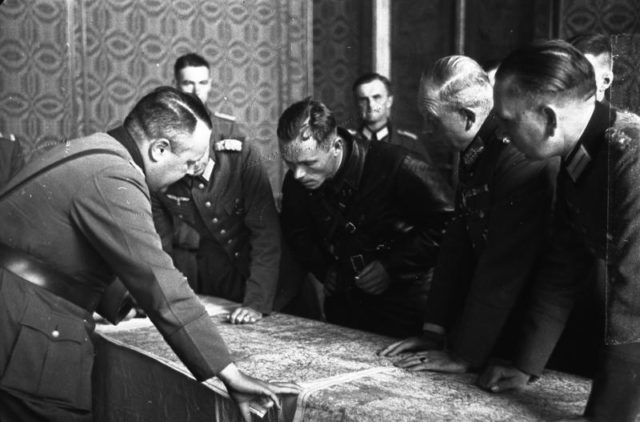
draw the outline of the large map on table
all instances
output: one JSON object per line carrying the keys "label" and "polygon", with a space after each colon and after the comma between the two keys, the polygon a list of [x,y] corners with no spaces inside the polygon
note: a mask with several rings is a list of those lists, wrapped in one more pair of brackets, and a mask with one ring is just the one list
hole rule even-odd
{"label": "large map on table", "polygon": [[[293,380],[305,387],[302,395],[284,401],[283,412],[279,415],[272,409],[263,420],[282,421],[545,421],[580,415],[588,396],[589,382],[581,378],[550,372],[524,391],[501,395],[493,395],[473,386],[474,374],[450,375],[424,372],[412,373],[395,368],[388,359],[378,357],[375,352],[388,345],[391,339],[373,334],[282,314],[274,314],[254,325],[236,326],[226,323],[223,314],[224,308],[215,308],[215,299],[204,298],[209,304],[210,311],[238,366],[248,373],[265,380]],[[157,401],[148,405],[156,412],[152,420],[203,420],[210,417],[220,420],[233,420],[233,407],[222,398],[214,402],[213,396],[220,395],[225,388],[216,380],[200,385],[190,378],[187,371],[153,326],[144,323],[135,328],[103,331],[110,344],[140,356],[141,362],[136,367],[154,362],[165,371],[172,372],[191,388],[210,391],[185,393],[185,387],[176,388],[174,392],[165,393],[161,399],[149,399],[146,393],[137,392],[140,401]],[[121,366],[110,364],[111,377],[115,373],[132,379],[118,382],[143,384],[150,371],[138,375],[126,361]],[[148,388],[159,388],[161,384],[176,385],[169,375],[156,375],[146,382]],[[136,419],[132,408],[130,413],[104,419],[108,420],[146,420],[142,417]],[[112,392],[112,400],[123,400]]]}

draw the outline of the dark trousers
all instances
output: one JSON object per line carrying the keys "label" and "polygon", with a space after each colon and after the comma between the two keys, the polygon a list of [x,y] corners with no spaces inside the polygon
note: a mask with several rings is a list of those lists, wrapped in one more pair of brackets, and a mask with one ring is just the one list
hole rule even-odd
{"label": "dark trousers", "polygon": [[634,422],[640,410],[640,343],[629,344],[603,347],[600,360],[593,381],[591,391],[585,412],[585,417],[595,422]]}

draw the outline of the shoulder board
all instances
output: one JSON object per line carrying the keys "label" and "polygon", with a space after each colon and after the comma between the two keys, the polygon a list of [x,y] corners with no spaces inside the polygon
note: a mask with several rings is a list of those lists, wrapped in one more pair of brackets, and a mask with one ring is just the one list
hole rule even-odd
{"label": "shoulder board", "polygon": [[347,131],[350,135],[354,136],[358,134],[358,131],[357,131],[353,129],[348,128]]}
{"label": "shoulder board", "polygon": [[235,139],[226,139],[219,141],[215,142],[214,147],[216,151],[233,151],[238,152],[242,150],[243,146],[242,141]]}
{"label": "shoulder board", "polygon": [[418,140],[418,136],[415,134],[411,132],[399,129],[399,130],[395,131],[400,135],[408,137],[414,140]]}
{"label": "shoulder board", "polygon": [[236,117],[235,116],[219,112],[214,112],[213,115],[218,118],[229,121],[234,122],[236,121]]}

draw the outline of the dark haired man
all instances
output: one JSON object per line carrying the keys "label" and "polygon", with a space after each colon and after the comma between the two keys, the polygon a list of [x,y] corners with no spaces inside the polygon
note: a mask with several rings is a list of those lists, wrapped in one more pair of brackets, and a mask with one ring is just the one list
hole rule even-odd
{"label": "dark haired man", "polygon": [[424,314],[423,335],[392,344],[380,353],[384,356],[394,356],[407,351],[422,351],[399,360],[396,365],[411,370],[428,370],[444,372],[461,372],[482,367],[492,355],[508,353],[502,345],[513,337],[512,322],[518,319],[518,307],[533,277],[536,260],[540,256],[550,216],[557,168],[553,163],[528,161],[504,136],[499,120],[493,112],[492,84],[480,65],[467,56],[448,56],[438,60],[423,72],[417,101],[428,130],[437,136],[445,139],[460,152],[459,181],[456,198],[456,213],[445,234]]}
{"label": "dark haired man", "polygon": [[0,286],[0,421],[91,421],[91,375],[93,348],[90,338],[94,329],[92,314],[105,291],[117,276],[144,310],[173,349],[199,381],[218,376],[225,384],[231,396],[238,404],[245,420],[250,421],[248,401],[259,396],[275,397],[275,393],[295,391],[290,387],[273,386],[244,375],[236,368],[220,335],[183,277],[174,267],[169,256],[161,250],[159,238],[153,226],[149,191],[161,191],[187,174],[196,174],[208,159],[211,122],[201,102],[172,88],[160,88],[140,100],[119,128],[61,144],[31,162],[0,194]]}
{"label": "dark haired man", "polygon": [[310,98],[291,105],[280,117],[277,131],[282,155],[289,169],[283,185],[283,231],[291,246],[295,257],[326,286],[325,312],[329,322],[392,336],[412,335],[421,331],[421,317],[443,228],[451,213],[450,192],[443,190],[436,170],[403,149],[386,143],[368,142],[338,127],[331,111],[323,104]]}
{"label": "dark haired man", "polygon": [[353,84],[352,91],[358,112],[359,126],[356,132],[368,140],[386,142],[403,147],[417,154],[422,160],[428,157],[425,147],[420,143],[416,134],[394,127],[391,123],[391,110],[394,99],[390,80],[384,76],[377,73],[367,73],[360,76]]}
{"label": "dark haired man", "polygon": [[[195,94],[206,106],[212,86],[211,71],[209,63],[201,56],[195,53],[188,53],[178,58],[174,65],[174,82],[177,88],[182,92]],[[214,140],[233,139],[244,139],[243,135],[239,132],[235,123],[236,119],[235,116],[219,112],[214,112],[211,116],[213,127]]]}
{"label": "dark haired man", "polygon": [[594,68],[596,85],[596,100],[601,102],[605,100],[605,96],[606,92],[613,82],[614,77],[613,72],[613,64],[611,43],[607,35],[599,34],[581,34],[568,39],[568,42],[582,52]]}
{"label": "dark haired man", "polygon": [[594,68],[579,51],[566,42],[558,40],[534,43],[512,53],[503,61],[496,75],[495,107],[516,147],[531,159],[546,159],[556,156],[563,157],[558,180],[557,212],[554,238],[538,273],[527,320],[523,327],[523,340],[512,366],[494,366],[481,377],[480,384],[494,392],[524,385],[533,376],[539,376],[562,330],[574,300],[576,290],[582,282],[581,272],[595,258],[599,275],[595,289],[600,308],[596,310],[604,322],[602,351],[585,412],[586,419],[596,421],[635,421],[640,405],[640,276],[640,191],[637,184],[640,171],[640,118],[633,114],[618,112],[596,101]]}

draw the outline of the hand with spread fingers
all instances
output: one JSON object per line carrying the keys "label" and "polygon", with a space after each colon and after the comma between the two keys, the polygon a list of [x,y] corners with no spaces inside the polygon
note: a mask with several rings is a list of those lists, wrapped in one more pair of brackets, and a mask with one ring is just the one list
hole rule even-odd
{"label": "hand with spread fingers", "polygon": [[250,406],[252,402],[263,402],[265,398],[269,399],[267,407],[275,406],[280,409],[280,403],[276,394],[297,394],[301,391],[301,387],[294,383],[268,383],[257,379],[243,373],[232,363],[227,366],[218,374],[218,378],[224,383],[231,398],[237,405],[245,422],[252,422],[252,417],[250,411]]}
{"label": "hand with spread fingers", "polygon": [[467,372],[469,368],[469,364],[464,360],[455,358],[445,351],[435,350],[420,352],[402,359],[393,364],[398,367],[412,371],[428,371],[448,373],[463,373]]}
{"label": "hand with spread fingers", "polygon": [[382,264],[378,261],[373,261],[366,266],[359,274],[354,277],[354,281],[356,286],[367,293],[374,295],[379,295],[386,291],[390,284],[391,278]]}
{"label": "hand with spread fingers", "polygon": [[444,345],[444,335],[433,332],[429,332],[425,331],[421,336],[410,337],[406,339],[396,342],[388,346],[384,349],[378,352],[378,356],[393,357],[404,352],[411,352],[442,349]]}
{"label": "hand with spread fingers", "polygon": [[263,318],[263,314],[249,307],[239,307],[232,312],[228,317],[229,322],[233,324],[249,324],[254,323]]}
{"label": "hand with spread fingers", "polygon": [[530,379],[530,375],[512,366],[496,365],[490,365],[480,376],[477,381],[478,386],[484,389],[495,393],[513,390],[520,389],[526,386]]}

